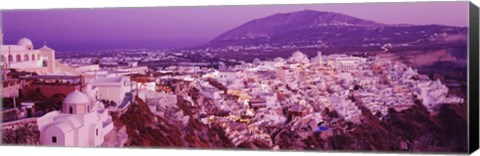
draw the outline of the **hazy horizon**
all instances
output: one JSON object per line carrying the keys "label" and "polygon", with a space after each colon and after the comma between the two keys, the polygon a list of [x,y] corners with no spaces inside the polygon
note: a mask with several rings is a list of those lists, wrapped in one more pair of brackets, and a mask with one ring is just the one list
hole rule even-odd
{"label": "hazy horizon", "polygon": [[140,48],[155,49],[182,48],[200,45],[208,42],[219,35],[251,20],[266,17],[278,13],[294,12],[306,9],[312,10],[337,12],[359,18],[386,24],[409,24],[422,25],[433,24],[464,27],[468,26],[468,6],[468,2],[430,2],[374,3],[326,4],[271,5],[225,6],[165,7],[127,8],[63,9],[45,10],[5,10],[1,12],[4,37],[4,44],[15,44],[17,40],[24,36],[32,39],[37,49],[45,42],[57,51],[78,50],[123,49],[135,49]]}

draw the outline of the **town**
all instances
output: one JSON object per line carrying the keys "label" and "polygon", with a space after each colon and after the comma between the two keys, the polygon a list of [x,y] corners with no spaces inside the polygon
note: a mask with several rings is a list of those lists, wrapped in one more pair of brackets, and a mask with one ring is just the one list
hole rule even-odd
{"label": "town", "polygon": [[[192,120],[196,120],[207,126],[221,126],[229,140],[236,146],[248,141],[259,140],[273,149],[280,149],[274,144],[278,126],[298,133],[302,139],[313,133],[320,133],[323,139],[333,135],[332,129],[349,130],[336,123],[340,121],[355,124],[362,124],[365,109],[381,120],[392,110],[399,111],[406,110],[418,102],[424,105],[430,113],[435,113],[441,104],[455,104],[464,103],[464,99],[450,94],[448,88],[439,80],[432,80],[427,76],[420,74],[413,68],[402,63],[378,57],[363,57],[340,54],[323,55],[319,51],[315,57],[309,57],[300,51],[296,51],[289,57],[279,57],[272,59],[255,59],[251,61],[229,60],[216,60],[215,67],[211,66],[212,62],[198,60],[187,63],[170,65],[160,68],[151,68],[147,66],[139,65],[138,61],[146,59],[156,61],[175,62],[188,52],[170,53],[161,52],[142,55],[123,55],[121,60],[116,57],[107,57],[96,60],[89,58],[85,59],[67,58],[57,60],[55,51],[46,45],[36,50],[29,38],[21,38],[16,45],[1,45],[1,53],[3,86],[2,91],[3,106],[2,113],[2,142],[8,144],[27,144],[59,146],[122,147],[129,139],[124,127],[115,126],[114,117],[126,112],[131,106],[139,103],[137,100],[147,104],[151,112],[158,116],[186,125]],[[199,109],[194,111],[185,109],[185,105]],[[28,134],[20,136],[19,130]]]}

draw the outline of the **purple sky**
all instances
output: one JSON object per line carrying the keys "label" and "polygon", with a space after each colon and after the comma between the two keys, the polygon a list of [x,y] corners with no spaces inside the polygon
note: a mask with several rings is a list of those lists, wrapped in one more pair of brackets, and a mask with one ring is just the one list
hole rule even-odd
{"label": "purple sky", "polygon": [[386,24],[398,24],[402,23],[415,24],[436,24],[456,26],[468,26],[468,2],[418,2],[414,3],[373,3],[341,4],[285,5],[230,6],[182,7],[129,8],[89,9],[27,10],[10,10],[1,12],[4,37],[4,44],[15,44],[18,39],[24,36],[31,38],[37,48],[47,41],[49,46],[59,51],[66,50],[120,49],[125,48],[174,48],[196,46],[207,42],[224,32],[251,20],[268,16],[277,13],[293,12],[305,9],[337,12]]}

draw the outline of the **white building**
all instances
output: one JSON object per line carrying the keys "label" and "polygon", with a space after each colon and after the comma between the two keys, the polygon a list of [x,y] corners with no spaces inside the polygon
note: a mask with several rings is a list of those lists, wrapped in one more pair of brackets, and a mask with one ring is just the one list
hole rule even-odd
{"label": "white building", "polygon": [[308,56],[303,53],[299,51],[295,51],[297,52],[294,52],[290,58],[289,58],[287,62],[292,63],[299,63],[308,64],[310,61],[308,57]]}
{"label": "white building", "polygon": [[241,79],[241,75],[239,73],[235,72],[219,72],[216,80],[220,82],[221,83],[226,86],[230,86],[235,84],[237,83],[236,81],[240,79]]}
{"label": "white building", "polygon": [[335,64],[334,65],[337,70],[344,71],[348,71],[357,70],[359,69],[359,65],[365,63],[366,61],[366,59],[357,57],[349,56],[345,56],[347,57],[337,57],[334,59]]}
{"label": "white building", "polygon": [[323,63],[322,52],[317,52],[317,56],[311,59],[311,63],[314,64],[322,64]]}
{"label": "white building", "polygon": [[115,102],[118,103],[122,101],[125,96],[126,91],[128,86],[124,85],[126,84],[125,80],[126,81],[124,77],[101,77],[93,80],[92,85],[92,86],[97,87],[98,87],[98,99],[106,100],[110,100]]}
{"label": "white building", "polygon": [[206,97],[212,99],[217,100],[221,99],[222,96],[224,92],[214,87],[207,82],[204,82],[200,84],[200,94],[201,94]]}
{"label": "white building", "polygon": [[92,100],[85,94],[77,90],[66,96],[61,112],[57,111],[51,112],[37,119],[38,126],[40,133],[40,144],[48,146],[69,146],[92,147],[98,147],[104,142],[104,138],[113,128],[113,123],[109,115],[107,110],[100,108],[100,102]]}
{"label": "white building", "polygon": [[3,84],[1,92],[2,98],[17,97],[19,96],[19,91],[22,87],[21,82],[13,81],[7,81],[3,80]]}
{"label": "white building", "polygon": [[90,65],[83,65],[75,68],[75,70],[81,73],[89,72],[93,71],[97,71],[101,69],[100,68],[99,64],[92,64]]}
{"label": "white building", "polygon": [[282,66],[286,64],[286,60],[280,57],[276,57],[274,60],[274,61],[277,67],[278,66]]}
{"label": "white building", "polygon": [[134,74],[134,73],[137,74],[144,74],[148,72],[148,67],[146,66],[135,66],[133,67],[127,67],[119,69],[116,69],[116,71],[126,72]]}
{"label": "white building", "polygon": [[55,51],[45,45],[39,49],[34,49],[34,43],[29,39],[24,37],[19,40],[16,45],[3,45],[3,42],[0,48],[0,59],[2,68],[5,69],[13,68],[21,71],[36,72],[39,74],[45,74],[54,73],[56,69],[55,55]]}
{"label": "white building", "polygon": [[231,88],[237,88],[241,85],[243,81],[241,80],[244,78],[244,74],[242,72],[224,71],[214,71],[204,75],[203,77],[208,78],[213,78],[220,83],[225,86]]}

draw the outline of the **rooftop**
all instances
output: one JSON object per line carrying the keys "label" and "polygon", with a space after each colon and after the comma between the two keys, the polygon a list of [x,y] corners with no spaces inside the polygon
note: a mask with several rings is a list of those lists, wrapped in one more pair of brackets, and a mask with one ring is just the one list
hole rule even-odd
{"label": "rooftop", "polygon": [[122,82],[123,78],[121,77],[100,77],[102,78],[98,78],[93,81],[93,83],[118,83]]}
{"label": "rooftop", "polygon": [[83,76],[78,76],[62,75],[32,75],[34,76],[23,77],[23,79],[79,79]]}

